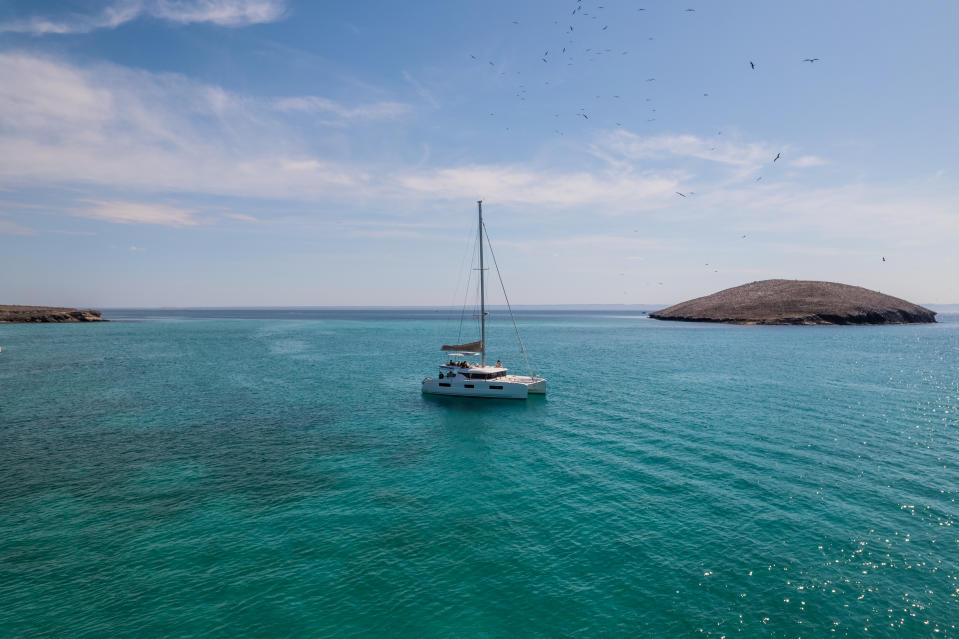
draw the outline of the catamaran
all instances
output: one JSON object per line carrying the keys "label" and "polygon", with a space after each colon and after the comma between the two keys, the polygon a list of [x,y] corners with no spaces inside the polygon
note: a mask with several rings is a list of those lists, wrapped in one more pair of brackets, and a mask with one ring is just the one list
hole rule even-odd
{"label": "catamaran", "polygon": [[[449,361],[440,365],[437,377],[427,377],[422,382],[422,392],[429,394],[489,398],[526,399],[529,394],[546,394],[546,379],[533,374],[517,328],[516,334],[530,374],[524,376],[509,374],[508,369],[497,360],[496,365],[486,365],[486,316],[484,249],[484,235],[488,239],[482,217],[482,201],[478,201],[478,229],[480,309],[480,340],[467,343],[442,346],[441,351],[448,353]],[[511,308],[506,297],[508,312],[513,319]],[[479,362],[468,361],[479,356]],[[495,264],[495,256],[490,249]],[[514,329],[516,324],[513,318]]]}

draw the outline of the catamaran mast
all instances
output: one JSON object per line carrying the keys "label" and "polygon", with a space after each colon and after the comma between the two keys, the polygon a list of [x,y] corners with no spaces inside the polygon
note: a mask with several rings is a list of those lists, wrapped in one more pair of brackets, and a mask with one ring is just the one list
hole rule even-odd
{"label": "catamaran mast", "polygon": [[482,199],[478,203],[478,224],[479,246],[480,294],[481,292],[481,311],[480,315],[481,319],[481,366],[485,366],[485,298],[484,275],[483,248],[483,233],[482,210]]}

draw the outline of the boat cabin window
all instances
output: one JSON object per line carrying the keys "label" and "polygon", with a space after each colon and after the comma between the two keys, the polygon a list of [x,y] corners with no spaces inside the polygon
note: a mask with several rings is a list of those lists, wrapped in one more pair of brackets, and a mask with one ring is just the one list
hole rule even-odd
{"label": "boat cabin window", "polygon": [[473,379],[484,380],[493,379],[506,376],[506,372],[498,372],[494,373],[463,373],[469,379]]}

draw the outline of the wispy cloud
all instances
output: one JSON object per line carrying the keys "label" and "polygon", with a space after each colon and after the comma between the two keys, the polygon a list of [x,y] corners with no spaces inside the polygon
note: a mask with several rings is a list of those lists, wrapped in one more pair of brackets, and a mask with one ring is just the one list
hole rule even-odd
{"label": "wispy cloud", "polygon": [[0,219],[0,234],[11,235],[35,235],[36,233],[33,229],[25,227],[10,220]]}
{"label": "wispy cloud", "polygon": [[234,213],[223,213],[222,217],[239,221],[250,223],[259,223],[263,221],[251,215]]}
{"label": "wispy cloud", "polygon": [[612,210],[648,208],[654,201],[665,199],[677,189],[677,178],[663,175],[642,175],[614,172],[597,173],[579,172],[561,172],[546,169],[538,170],[520,165],[493,165],[489,166],[475,165],[418,172],[399,177],[399,184],[406,190],[444,199],[487,198],[503,203],[568,207],[606,205]]}
{"label": "wispy cloud", "polygon": [[92,183],[154,191],[170,190],[247,196],[303,198],[329,194],[337,188],[352,188],[370,181],[367,171],[315,156],[303,139],[302,131],[278,116],[272,103],[255,100],[173,74],[151,74],[109,65],[86,68],[28,54],[0,53],[0,165],[0,182]]}
{"label": "wispy cloud", "polygon": [[294,97],[282,98],[275,101],[275,106],[278,111],[287,112],[316,113],[330,115],[343,120],[358,120],[393,119],[402,116],[410,111],[410,106],[402,103],[389,101],[353,106],[347,106],[326,98],[314,96]]}
{"label": "wispy cloud", "polygon": [[434,108],[439,108],[440,104],[439,100],[436,98],[434,92],[429,90],[420,82],[416,79],[407,71],[402,72],[403,77],[414,89],[421,98],[431,106]]}
{"label": "wispy cloud", "polygon": [[72,14],[56,18],[37,16],[0,23],[0,32],[25,33],[38,36],[53,34],[84,34],[100,29],[114,28],[141,17],[146,16],[181,24],[209,23],[227,27],[239,27],[276,21],[285,16],[286,8],[284,0],[120,0],[96,14]]}
{"label": "wispy cloud", "polygon": [[[85,217],[120,223],[190,227],[226,219],[252,223],[245,214],[214,211],[202,218],[192,208],[155,204],[157,194],[176,194],[178,203],[189,194],[261,198],[373,208],[394,212],[393,221],[412,221],[409,211],[443,207],[449,202],[481,198],[532,215],[596,216],[652,212],[663,222],[781,232],[808,231],[835,237],[880,237],[919,242],[959,236],[959,217],[949,185],[931,193],[927,184],[866,185],[850,184],[816,188],[802,180],[803,171],[782,171],[756,183],[754,174],[787,145],[729,137],[723,141],[682,134],[643,136],[628,132],[602,133],[587,142],[567,142],[563,153],[535,152],[505,163],[412,165],[352,151],[369,144],[362,129],[320,133],[310,140],[274,99],[257,99],[172,74],[153,74],[106,64],[86,67],[28,53],[0,53],[0,187],[80,186],[97,199],[83,202],[78,210]],[[284,109],[348,118],[394,117],[406,111],[395,102],[381,101],[368,105],[344,105],[316,96],[283,99]],[[808,154],[792,161],[810,167],[823,160]],[[674,193],[693,191],[698,195],[682,199]],[[122,196],[96,194],[101,187]],[[5,232],[25,232],[7,223]]]}
{"label": "wispy cloud", "polygon": [[[572,236],[560,237],[538,237],[525,241],[517,241],[501,239],[497,239],[497,245],[508,246],[529,251],[578,251],[582,250],[615,251],[633,251],[640,250],[649,251],[678,252],[687,250],[673,242],[668,242],[660,238],[622,235],[596,234],[577,234]],[[645,259],[642,257],[634,256],[627,259]]]}
{"label": "wispy cloud", "polygon": [[837,186],[812,188],[801,183],[783,183],[775,186],[758,187],[751,185],[726,186],[704,193],[689,215],[705,222],[718,218],[729,228],[780,234],[807,232],[842,241],[859,243],[865,239],[928,245],[959,236],[959,207],[953,198],[913,194],[905,184],[881,186],[856,183]]}
{"label": "wispy cloud", "polygon": [[601,137],[593,147],[595,153],[607,159],[617,156],[628,160],[672,158],[693,158],[705,161],[740,167],[756,167],[771,160],[776,153],[772,145],[753,142],[743,142],[727,139],[707,139],[693,135],[685,134],[642,136],[623,130],[618,130]]}
{"label": "wispy cloud", "polygon": [[77,216],[117,223],[130,224],[150,224],[174,227],[196,226],[199,222],[196,217],[195,211],[159,204],[121,201],[90,201],[90,207],[75,212]]}
{"label": "wispy cloud", "polygon": [[223,26],[237,27],[276,21],[286,13],[284,0],[156,0],[148,10],[150,14],[156,17],[185,24],[207,22]]}
{"label": "wispy cloud", "polygon": [[98,14],[92,15],[75,14],[56,19],[37,16],[28,18],[0,23],[0,32],[28,33],[34,35],[88,33],[98,29],[107,28],[115,28],[140,16],[143,12],[144,8],[141,1],[131,0],[118,3],[105,9]]}
{"label": "wispy cloud", "polygon": [[799,168],[805,168],[825,165],[827,163],[824,159],[814,155],[804,155],[790,162],[790,165]]}

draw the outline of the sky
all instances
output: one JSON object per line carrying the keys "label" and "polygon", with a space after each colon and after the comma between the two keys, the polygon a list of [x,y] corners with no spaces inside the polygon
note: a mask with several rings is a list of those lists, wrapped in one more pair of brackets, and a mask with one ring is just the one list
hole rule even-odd
{"label": "sky", "polygon": [[0,8],[0,303],[106,307],[211,306],[454,305],[475,230],[476,200],[483,199],[486,224],[513,304],[670,304],[755,280],[774,278],[827,280],[859,285],[920,303],[959,303],[959,186],[957,174],[959,2],[636,0],[507,0],[337,3],[290,0],[6,0]]}

